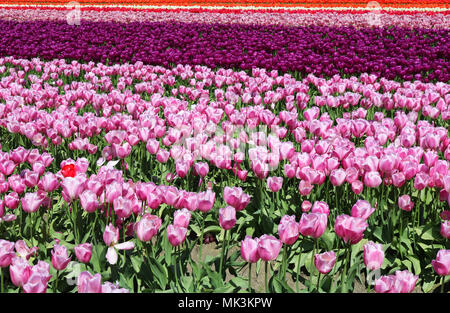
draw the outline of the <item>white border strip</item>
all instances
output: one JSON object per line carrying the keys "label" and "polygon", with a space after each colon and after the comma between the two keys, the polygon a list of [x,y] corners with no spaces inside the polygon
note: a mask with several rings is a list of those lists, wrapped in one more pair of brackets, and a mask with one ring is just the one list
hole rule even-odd
{"label": "white border strip", "polygon": [[[203,9],[212,11],[225,9],[232,10],[289,10],[293,11],[298,10],[305,10],[316,11],[320,10],[339,11],[347,10],[364,11],[371,11],[366,7],[287,7],[281,6],[277,7],[253,6],[206,6],[194,5],[180,6],[170,5],[166,6],[144,5],[106,5],[84,4],[80,4],[81,7],[92,8],[118,8],[141,9]],[[381,7],[380,10],[391,11],[402,11],[406,12],[410,11],[419,12],[443,12],[450,11],[450,8],[435,7],[433,8],[419,8],[411,7],[405,8],[385,7]],[[4,4],[0,4],[0,7],[34,8],[50,9],[53,8],[66,8],[66,5],[40,5]]]}

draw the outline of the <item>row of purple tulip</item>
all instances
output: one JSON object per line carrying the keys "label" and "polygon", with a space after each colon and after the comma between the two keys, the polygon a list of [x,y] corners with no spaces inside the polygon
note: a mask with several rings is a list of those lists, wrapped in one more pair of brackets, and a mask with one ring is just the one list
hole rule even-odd
{"label": "row of purple tulip", "polygon": [[410,29],[394,27],[390,28],[358,29],[351,27],[332,27],[322,26],[300,27],[290,27],[267,25],[233,25],[215,24],[146,22],[136,23],[84,22],[79,26],[69,25],[64,21],[41,21],[19,22],[2,20],[0,24],[0,55],[28,58],[39,57],[49,60],[56,58],[60,58],[100,62],[132,62],[141,61],[147,64],[161,65],[166,66],[177,63],[208,66],[214,68],[219,66],[249,69],[256,67],[286,71],[293,71],[305,74],[311,73],[330,77],[337,74],[352,75],[364,72],[373,73],[388,79],[400,78],[404,80],[449,81],[450,74],[445,70],[449,67],[448,44],[446,40],[447,33],[445,29]]}

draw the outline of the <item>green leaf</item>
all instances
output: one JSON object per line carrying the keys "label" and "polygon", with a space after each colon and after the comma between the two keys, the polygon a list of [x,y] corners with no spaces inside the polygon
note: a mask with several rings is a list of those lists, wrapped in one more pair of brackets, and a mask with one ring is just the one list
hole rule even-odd
{"label": "green leaf", "polygon": [[377,228],[376,226],[372,233],[377,240],[378,238],[378,241],[383,242],[384,242],[382,235],[383,231],[382,232],[382,228],[381,226],[377,226]]}
{"label": "green leaf", "polygon": [[130,257],[133,268],[136,273],[138,273],[141,271],[142,261],[143,263],[143,258],[142,256],[138,256],[134,255]]}
{"label": "green leaf", "polygon": [[415,275],[419,275],[421,273],[421,269],[420,260],[414,255],[408,255],[407,258],[412,262],[414,269],[414,273]]}
{"label": "green leaf", "polygon": [[432,291],[435,287],[435,285],[436,285],[434,280],[429,280],[431,281],[423,281],[422,284],[422,289],[424,293],[428,293]]}
{"label": "green leaf", "polygon": [[230,283],[234,286],[239,287],[243,289],[247,288],[248,286],[248,280],[237,276],[232,279],[231,279]]}
{"label": "green leaf", "polygon": [[194,283],[193,277],[191,276],[183,276],[181,279],[181,283],[183,287],[183,288],[186,292],[190,292],[190,293],[194,291],[193,287]]}
{"label": "green leaf", "polygon": [[149,257],[149,263],[151,270],[157,281],[160,287],[164,290],[167,285],[168,281],[168,273],[167,268],[161,265],[155,258],[151,257]]}

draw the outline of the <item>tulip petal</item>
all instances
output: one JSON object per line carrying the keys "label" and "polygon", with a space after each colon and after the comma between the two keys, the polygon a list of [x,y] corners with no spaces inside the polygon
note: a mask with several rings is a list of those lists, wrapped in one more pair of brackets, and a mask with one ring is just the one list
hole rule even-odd
{"label": "tulip petal", "polygon": [[134,243],[130,241],[128,242],[123,243],[119,244],[116,244],[115,247],[116,249],[121,250],[130,250],[134,248]]}
{"label": "tulip petal", "polygon": [[106,258],[111,265],[112,265],[116,264],[118,257],[117,253],[114,247],[109,247],[106,256]]}

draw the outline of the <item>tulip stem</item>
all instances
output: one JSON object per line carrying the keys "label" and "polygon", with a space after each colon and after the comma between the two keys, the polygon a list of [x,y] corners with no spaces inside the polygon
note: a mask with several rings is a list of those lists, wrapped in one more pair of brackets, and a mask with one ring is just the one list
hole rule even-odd
{"label": "tulip stem", "polygon": [[57,292],[58,278],[59,271],[58,270],[56,271],[55,282],[54,290],[55,294]]}
{"label": "tulip stem", "polygon": [[3,271],[3,267],[0,267],[1,284],[1,293],[4,293],[4,282]]}
{"label": "tulip stem", "polygon": [[219,272],[222,277],[223,277],[223,272],[222,274],[223,266],[224,257],[226,258],[225,252],[227,247],[227,238],[228,232],[226,229],[224,232],[224,239],[222,248],[222,252],[220,262]]}
{"label": "tulip stem", "polygon": [[251,274],[252,264],[253,263],[249,262],[249,266],[248,279],[248,292],[251,293]]}
{"label": "tulip stem", "polygon": [[401,244],[403,232],[403,218],[402,211],[403,211],[402,209],[399,215],[400,215],[400,226],[399,237],[398,241],[399,249],[401,257],[402,260],[403,258],[403,252]]}
{"label": "tulip stem", "polygon": [[286,266],[287,258],[287,245],[285,244],[283,248],[283,252],[282,267],[280,273],[280,279],[285,278],[286,273],[287,269],[287,264]]}
{"label": "tulip stem", "polygon": [[317,241],[315,238],[313,241],[313,251],[311,259],[311,265],[310,280],[309,291],[312,291],[313,274],[314,270],[314,258],[316,253],[316,249]]}
{"label": "tulip stem", "polygon": [[265,264],[265,290],[267,294],[268,292],[268,265],[269,261],[266,261]]}
{"label": "tulip stem", "polygon": [[176,253],[173,253],[174,260],[173,264],[174,264],[175,277],[177,289],[178,292],[180,292],[179,282],[178,279],[177,268],[178,264],[177,255],[177,247],[175,247],[175,251],[174,252]]}
{"label": "tulip stem", "polygon": [[343,293],[347,293],[347,283],[346,278],[349,264],[350,254],[350,246],[347,246],[346,249],[346,262],[343,275],[342,282]]}
{"label": "tulip stem", "polygon": [[445,283],[444,285],[445,277],[446,276],[442,276],[441,279],[441,293],[444,293],[444,289]]}
{"label": "tulip stem", "polygon": [[201,232],[200,243],[199,258],[199,262],[202,262],[202,252],[204,232],[204,219],[201,219]]}
{"label": "tulip stem", "polygon": [[298,285],[299,276],[301,263],[300,261],[301,259],[302,248],[304,240],[302,240],[300,244],[300,250],[298,258],[297,268],[296,279],[296,290],[297,294],[299,292]]}
{"label": "tulip stem", "polygon": [[316,289],[318,293],[319,291],[319,286],[321,277],[321,273],[319,272],[317,283]]}

